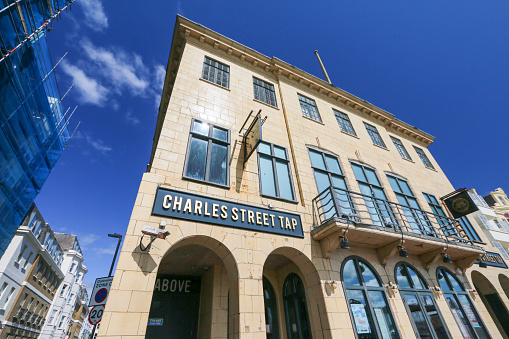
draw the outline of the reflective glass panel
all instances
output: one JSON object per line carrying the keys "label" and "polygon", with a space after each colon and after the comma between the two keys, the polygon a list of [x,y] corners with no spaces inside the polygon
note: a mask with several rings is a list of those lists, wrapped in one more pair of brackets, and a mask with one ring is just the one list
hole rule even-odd
{"label": "reflective glass panel", "polygon": [[227,147],[219,144],[212,143],[211,150],[211,154],[210,161],[211,163],[210,168],[209,181],[215,183],[225,185],[227,184],[226,180],[227,170]]}
{"label": "reflective glass panel", "polygon": [[373,271],[365,264],[361,261],[359,263],[360,270],[364,280],[365,285],[368,286],[373,286],[377,287],[381,286]]}
{"label": "reflective glass panel", "polygon": [[280,147],[274,146],[274,155],[279,158],[283,159],[287,159],[285,149],[284,149]]}
{"label": "reflective glass panel", "polygon": [[425,314],[421,308],[421,306],[416,295],[412,294],[405,294],[404,297],[409,310],[411,314],[416,328],[419,334],[420,338],[433,338],[425,318]]}
{"label": "reflective glass panel", "polygon": [[373,321],[372,315],[369,308],[366,303],[364,292],[360,290],[347,290],[346,292],[350,308],[358,338],[363,339],[373,339],[377,338],[376,330]]}
{"label": "reflective glass panel", "polygon": [[403,265],[399,265],[396,270],[396,275],[398,286],[401,288],[411,288],[408,278],[406,277],[406,273],[405,269]]}
{"label": "reflective glass panel", "polygon": [[360,282],[355,268],[354,260],[350,260],[344,265],[343,272],[343,281],[344,285],[352,285],[359,286]]}
{"label": "reflective glass panel", "polygon": [[407,266],[408,271],[411,279],[413,283],[415,289],[426,289],[425,285],[423,283],[416,272],[410,267]]}
{"label": "reflective glass panel", "polygon": [[220,140],[227,142],[228,140],[228,132],[225,130],[214,127],[213,130],[213,137]]}
{"label": "reflective glass panel", "polygon": [[353,164],[352,163],[352,168],[356,177],[356,179],[362,181],[367,182],[367,179],[361,167],[357,165]]}
{"label": "reflective glass panel", "polygon": [[342,174],[337,158],[326,155],[325,156],[329,170],[330,172],[338,174]]}
{"label": "reflective glass panel", "polygon": [[436,332],[438,338],[450,338],[447,330],[438,311],[431,295],[419,295],[425,308],[426,313],[428,316],[435,332]]}
{"label": "reflective glass panel", "polygon": [[278,177],[279,191],[280,197],[286,199],[293,200],[294,198],[290,179],[288,163],[276,160],[276,169]]}
{"label": "reflective glass panel", "polygon": [[490,338],[480,320],[472,304],[467,296],[462,294],[458,294],[457,297],[462,306],[467,318],[469,319],[475,331],[480,339],[486,339]]}
{"label": "reflective glass panel", "polygon": [[475,339],[476,337],[471,328],[468,320],[452,294],[445,294],[444,296],[449,306],[459,328],[464,338],[470,338]]}
{"label": "reflective glass panel", "polygon": [[209,135],[209,124],[207,123],[202,122],[198,121],[195,120],[193,124],[193,132],[194,132],[207,136]]}
{"label": "reflective glass panel", "polygon": [[375,171],[372,170],[368,168],[365,168],[365,171],[369,181],[369,183],[374,184],[380,186],[381,186],[380,182],[379,181],[375,172]]}
{"label": "reflective glass panel", "polygon": [[380,291],[368,291],[368,296],[371,303],[376,320],[378,324],[379,329],[383,339],[395,339],[399,337],[395,324],[384,296],[384,292]]}
{"label": "reflective glass panel", "polygon": [[274,174],[272,162],[270,158],[260,155],[259,161],[260,169],[260,177],[262,189],[262,193],[267,195],[276,196],[276,191],[274,178]]}
{"label": "reflective glass panel", "polygon": [[[449,273],[450,272],[445,271],[446,275],[447,275],[452,286],[454,291],[464,291],[463,287],[460,284],[457,280],[456,277]],[[442,272],[444,272],[443,270]]]}
{"label": "reflective glass panel", "polygon": [[208,142],[204,140],[196,138],[192,138],[188,157],[188,163],[187,167],[186,176],[197,179],[204,180],[205,178],[206,159]]}
{"label": "reflective glass panel", "polygon": [[271,155],[271,146],[268,144],[261,142],[258,146],[258,152],[266,154]]}
{"label": "reflective glass panel", "polygon": [[320,153],[310,150],[309,152],[311,159],[312,166],[321,169],[326,170],[325,164],[322,156]]}

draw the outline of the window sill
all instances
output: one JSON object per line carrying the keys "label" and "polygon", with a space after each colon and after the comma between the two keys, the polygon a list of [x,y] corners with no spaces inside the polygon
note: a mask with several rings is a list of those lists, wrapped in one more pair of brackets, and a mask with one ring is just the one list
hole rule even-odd
{"label": "window sill", "polygon": [[402,157],[403,160],[416,164],[415,163],[413,160],[404,158]]}
{"label": "window sill", "polygon": [[384,150],[389,151],[390,151],[388,148],[384,147],[378,145],[373,143],[373,145]]}
{"label": "window sill", "polygon": [[202,180],[197,179],[184,176],[183,175],[182,179],[188,181],[194,182],[206,185],[209,185],[221,188],[228,189],[228,191],[231,187],[229,185],[225,185],[209,182]]}
{"label": "window sill", "polygon": [[296,200],[291,200],[279,197],[267,195],[265,194],[261,194],[261,197],[268,199],[276,200],[288,203],[294,204],[298,204],[298,201]]}
{"label": "window sill", "polygon": [[203,81],[209,84],[211,84],[222,89],[229,91],[231,91],[230,89],[217,84],[208,80],[201,78],[198,79],[202,81]]}
{"label": "window sill", "polygon": [[323,122],[307,117],[303,115],[302,116],[302,117],[308,120],[312,121],[316,123],[318,123],[325,126],[325,124]]}
{"label": "window sill", "polygon": [[425,166],[426,169],[439,173],[438,172],[436,169]]}
{"label": "window sill", "polygon": [[276,106],[271,105],[262,101],[257,99],[253,99],[253,101],[260,103],[274,109],[278,110],[280,109]]}
{"label": "window sill", "polygon": [[361,139],[359,137],[353,134],[351,134],[347,132],[341,130],[341,134],[342,133],[355,138],[357,139]]}

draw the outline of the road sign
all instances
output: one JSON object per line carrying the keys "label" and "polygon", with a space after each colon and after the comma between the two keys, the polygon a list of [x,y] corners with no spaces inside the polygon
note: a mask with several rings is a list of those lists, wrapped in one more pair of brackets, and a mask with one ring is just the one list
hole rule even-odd
{"label": "road sign", "polygon": [[103,305],[99,305],[92,308],[91,312],[90,310],[88,321],[89,319],[90,324],[95,325],[101,321],[104,311],[104,307]]}
{"label": "road sign", "polygon": [[102,278],[98,278],[96,279],[89,304],[89,307],[103,305],[105,305],[109,292],[113,278],[114,277],[106,277]]}

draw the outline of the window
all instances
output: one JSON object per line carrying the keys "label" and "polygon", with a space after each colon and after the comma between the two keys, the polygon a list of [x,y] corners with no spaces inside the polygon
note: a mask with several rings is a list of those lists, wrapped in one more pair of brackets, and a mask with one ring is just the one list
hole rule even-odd
{"label": "window", "polygon": [[341,275],[352,322],[357,338],[362,339],[373,339],[377,338],[390,339],[400,338],[392,313],[388,304],[384,286],[375,270],[365,261],[358,257],[349,257],[343,263]]}
{"label": "window", "polygon": [[432,293],[421,274],[414,268],[405,262],[400,262],[396,267],[396,280],[407,310],[410,316],[414,330],[418,333],[420,338],[431,338],[436,339],[451,338],[437,307]]}
{"label": "window", "polygon": [[486,202],[483,197],[473,192],[468,192],[468,194],[476,205],[488,208],[490,208],[490,207]]}
{"label": "window", "polygon": [[458,235],[458,231],[455,228],[453,223],[448,219],[446,214],[442,207],[434,195],[422,192],[432,212],[440,227],[446,236],[455,235],[461,238],[463,237]]}
{"label": "window", "polygon": [[65,284],[62,286],[61,292],[60,290],[60,295],[58,296],[63,297],[65,292],[65,291],[68,286],[69,285]]}
{"label": "window", "polygon": [[365,128],[366,126],[367,131],[371,138],[373,143],[374,144],[381,147],[386,148],[386,146],[379,133],[376,127],[371,125],[364,122]]}
{"label": "window", "polygon": [[298,96],[301,108],[303,115],[304,116],[317,121],[321,123],[321,120],[316,104],[314,100],[303,96],[299,94],[298,95]]}
{"label": "window", "polygon": [[25,262],[23,266],[23,269],[25,269],[29,263],[30,260],[33,254],[33,252],[30,252],[30,253]]}
{"label": "window", "polygon": [[23,245],[23,247],[18,256],[16,260],[17,263],[19,264],[23,256],[23,255],[27,248],[27,245]]}
{"label": "window", "polygon": [[184,177],[190,179],[203,181],[224,186],[228,186],[229,170],[230,134],[230,130],[198,120],[193,119],[188,145],[187,155],[184,170]]}
{"label": "window", "polygon": [[391,136],[391,138],[395,146],[402,158],[408,160],[412,161],[412,160],[406,149],[402,143],[401,140]]}
{"label": "window", "polygon": [[286,277],[283,287],[283,296],[287,333],[287,339],[304,339],[311,338],[311,330],[307,308],[305,289],[302,281],[298,275],[293,272]]}
{"label": "window", "polygon": [[462,333],[465,338],[470,338],[489,339],[490,337],[483,324],[466,291],[455,275],[445,268],[440,266],[437,270],[437,279],[444,296],[459,327]]}
{"label": "window", "polygon": [[351,135],[356,136],[355,130],[354,130],[350,120],[347,114],[344,113],[333,109],[336,119],[341,129],[341,131]]}
{"label": "window", "polygon": [[288,156],[287,152],[285,148],[264,142],[261,142],[258,147],[258,154],[260,183],[262,195],[277,197],[290,200],[295,200],[291,178]]}
{"label": "window", "polygon": [[62,315],[60,319],[60,321],[58,325],[58,329],[61,329],[65,319],[65,315]]}
{"label": "window", "polygon": [[209,58],[205,57],[204,63],[203,67],[202,78],[206,80],[214,83],[225,88],[229,88],[229,73],[230,67],[224,64]]}
{"label": "window", "polygon": [[487,219],[485,215],[479,214],[478,217],[480,222],[477,223],[481,226],[483,226],[487,229],[495,230],[499,230],[498,226],[493,223],[492,221]]}
{"label": "window", "polygon": [[76,276],[75,283],[78,283],[80,280],[83,274],[81,273],[80,273]]}
{"label": "window", "polygon": [[[54,319],[55,319],[55,315],[57,311],[58,310],[52,310],[48,323],[50,324],[48,325],[53,325]],[[42,307],[41,308],[42,310]]]}
{"label": "window", "polygon": [[74,297],[74,293],[71,293],[69,296],[67,303],[70,304],[71,304],[72,301]]}
{"label": "window", "polygon": [[[400,205],[405,206],[401,208],[406,219],[411,228],[410,230],[405,222],[403,227],[405,231],[406,231],[433,236],[437,236],[427,216],[421,209],[419,204],[406,180],[395,176],[387,175],[388,179]],[[398,216],[401,218],[404,216],[400,215]]]}
{"label": "window", "polygon": [[69,270],[70,273],[74,273],[74,268],[76,267],[76,263],[74,262],[72,262],[72,263]]}
{"label": "window", "polygon": [[376,174],[375,170],[364,165],[356,163],[352,163],[352,168],[358,182],[361,193],[367,196],[374,197],[372,198],[364,197],[367,209],[374,224],[379,226],[390,227],[394,227],[398,225],[397,219],[395,217],[384,190]]}
{"label": "window", "polygon": [[6,282],[4,282],[0,290],[0,299],[2,298],[3,294],[6,289],[8,285],[8,283]]}
{"label": "window", "polygon": [[466,216],[460,217],[462,218],[457,219],[460,224],[470,240],[478,242],[482,242],[479,236]]}
{"label": "window", "polygon": [[272,106],[277,107],[274,86],[271,84],[257,78],[253,77],[254,95],[255,99],[265,103]]}
{"label": "window", "polygon": [[[309,154],[311,161],[311,165],[313,170],[318,192],[321,197],[323,192],[331,187],[336,197],[335,201],[331,200],[321,206],[321,212],[326,213],[322,216],[326,219],[331,217],[336,213],[333,207],[335,203],[338,204],[341,209],[341,214],[349,214],[354,213],[354,210],[352,201],[345,178],[339,163],[338,158],[334,155],[313,149],[309,149]],[[341,218],[341,215],[336,216]]]}
{"label": "window", "polygon": [[267,278],[263,275],[263,287],[264,301],[265,313],[266,335],[266,339],[279,339],[279,331],[278,322],[277,305],[276,296],[273,288],[271,284]]}
{"label": "window", "polygon": [[426,155],[423,150],[415,146],[413,146],[416,152],[423,163],[427,168],[434,169],[433,165],[431,163]]}
{"label": "window", "polygon": [[502,246],[500,242],[494,241],[492,241],[493,246],[497,248],[505,259],[509,259],[509,255],[506,249]]}
{"label": "window", "polygon": [[[15,287],[12,287],[10,291],[5,300],[5,304],[8,304],[12,296],[15,291]],[[23,299],[23,301],[25,300],[27,295],[25,293],[25,299]]]}

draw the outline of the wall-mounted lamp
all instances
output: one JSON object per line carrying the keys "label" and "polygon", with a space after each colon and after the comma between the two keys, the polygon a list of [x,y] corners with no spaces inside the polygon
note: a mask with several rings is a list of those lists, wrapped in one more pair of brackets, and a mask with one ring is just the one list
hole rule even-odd
{"label": "wall-mounted lamp", "polygon": [[452,259],[451,258],[448,254],[444,252],[445,253],[442,253],[443,262],[446,263],[450,264],[452,263]]}
{"label": "wall-mounted lamp", "polygon": [[408,252],[405,248],[404,246],[398,246],[398,250],[400,258],[401,257],[408,258],[409,256]]}
{"label": "wall-mounted lamp", "polygon": [[350,247],[348,239],[347,240],[346,236],[340,236],[340,247],[343,249],[350,249]]}
{"label": "wall-mounted lamp", "polygon": [[327,282],[331,289],[334,290],[337,288],[337,282],[334,280]]}
{"label": "wall-mounted lamp", "polygon": [[441,290],[442,289],[438,286],[432,286],[431,289],[437,292],[440,292]]}
{"label": "wall-mounted lamp", "polygon": [[398,285],[390,281],[389,280],[388,286],[391,290],[395,291],[398,290]]}

